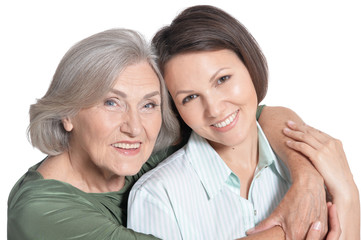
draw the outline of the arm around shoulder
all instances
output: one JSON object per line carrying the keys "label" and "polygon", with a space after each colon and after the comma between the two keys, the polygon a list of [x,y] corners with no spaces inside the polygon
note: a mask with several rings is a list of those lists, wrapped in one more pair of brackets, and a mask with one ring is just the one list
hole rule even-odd
{"label": "arm around shoulder", "polygon": [[307,233],[306,231],[315,220],[321,220],[323,237],[327,231],[327,218],[326,193],[324,187],[324,181],[322,177],[305,156],[296,151],[287,147],[286,143],[289,139],[283,134],[283,130],[287,125],[287,121],[291,120],[299,124],[304,124],[301,118],[292,110],[284,107],[273,107],[265,106],[262,111],[261,115],[258,120],[272,148],[289,169],[292,180],[292,185],[280,204],[269,218],[256,227],[257,231],[266,229],[277,224],[281,225],[288,238],[295,239],[304,239]]}
{"label": "arm around shoulder", "polygon": [[55,240],[59,239],[75,239],[79,240],[92,239],[156,239],[155,237],[135,232],[121,225],[117,222],[112,220],[104,214],[101,210],[94,207],[91,202],[85,200],[80,197],[78,198],[69,194],[50,193],[46,194],[38,194],[31,191],[25,191],[9,204],[8,215],[8,239],[51,239]]}

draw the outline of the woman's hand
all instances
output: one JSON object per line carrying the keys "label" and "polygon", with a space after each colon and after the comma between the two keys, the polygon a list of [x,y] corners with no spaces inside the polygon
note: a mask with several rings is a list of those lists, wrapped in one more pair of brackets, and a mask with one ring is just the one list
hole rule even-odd
{"label": "woman's hand", "polygon": [[[328,210],[329,230],[328,234],[327,235],[326,240],[338,240],[341,234],[341,231],[340,224],[336,208],[336,205],[330,202],[327,203]],[[317,220],[311,227],[306,238],[306,240],[316,240],[321,239],[321,222]]]}
{"label": "woman's hand", "polygon": [[303,154],[308,157],[315,167],[323,177],[328,190],[333,198],[333,203],[337,204],[339,218],[342,231],[340,239],[351,239],[360,240],[360,207],[359,194],[347,161],[341,142],[318,130],[306,125],[298,125],[291,121],[288,122],[288,128],[283,129],[284,134],[294,140],[287,141],[287,145],[291,148],[302,153]]}
{"label": "woman's hand", "polygon": [[[327,205],[328,209],[329,231],[325,240],[338,240],[340,236],[341,232],[340,224],[335,204],[328,202]],[[266,230],[253,235],[242,238],[242,239],[247,240],[265,239],[284,240],[286,236],[284,232],[281,227],[276,226]],[[315,221],[310,228],[307,233],[306,240],[316,240],[323,239],[322,229],[322,225],[320,221]]]}
{"label": "woman's hand", "polygon": [[253,229],[246,232],[249,236],[269,229],[275,226],[281,226],[286,235],[284,239],[293,240],[305,239],[305,238],[313,222],[320,221],[320,229],[317,233],[318,238],[316,238],[314,233],[310,239],[323,239],[327,233],[327,209],[325,192],[323,183],[314,183],[319,179],[313,178],[310,174],[309,178],[299,181],[294,182],[278,206],[271,214],[271,215],[261,222]]}
{"label": "woman's hand", "polygon": [[284,134],[294,140],[287,141],[287,145],[291,148],[302,153],[310,159],[310,160],[323,177],[326,185],[329,191],[332,195],[341,194],[345,194],[345,186],[347,190],[349,184],[354,182],[343,148],[341,141],[333,138],[325,133],[306,125],[298,125],[291,121],[287,123],[289,127],[284,129]]}

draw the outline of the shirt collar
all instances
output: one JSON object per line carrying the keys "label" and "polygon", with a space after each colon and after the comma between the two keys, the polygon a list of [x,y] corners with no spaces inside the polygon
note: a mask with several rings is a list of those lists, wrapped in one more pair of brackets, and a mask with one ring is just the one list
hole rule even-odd
{"label": "shirt collar", "polygon": [[[192,132],[191,136],[185,148],[185,152],[188,159],[192,165],[208,195],[209,198],[213,198],[221,189],[232,173],[228,166],[224,162],[218,154],[210,145],[206,140],[194,132]],[[274,162],[276,170],[284,180],[290,179],[288,171],[282,162],[277,157],[274,153],[261,128],[257,121],[259,152],[259,160],[256,172],[261,171],[264,167],[269,166]]]}
{"label": "shirt collar", "polygon": [[258,134],[259,154],[259,161],[256,172],[262,170],[264,167],[272,165],[274,162],[274,167],[276,172],[286,181],[289,182],[290,180],[290,175],[288,170],[284,163],[276,156],[269,143],[262,129],[258,123],[257,121],[258,130]]}
{"label": "shirt collar", "polygon": [[231,171],[218,154],[210,145],[206,140],[194,132],[193,131],[188,142],[185,148],[186,155],[188,159],[192,165],[208,195],[209,199],[219,192],[231,173]]}

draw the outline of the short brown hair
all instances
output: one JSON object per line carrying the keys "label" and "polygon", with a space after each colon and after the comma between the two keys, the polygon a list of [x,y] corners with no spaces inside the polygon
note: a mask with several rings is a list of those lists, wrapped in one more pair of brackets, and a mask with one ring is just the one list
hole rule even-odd
{"label": "short brown hair", "polygon": [[158,61],[162,74],[164,75],[164,66],[171,58],[178,54],[190,52],[219,50],[222,49],[229,49],[236,53],[248,70],[254,85],[257,95],[258,103],[262,101],[266,94],[268,85],[268,69],[266,60],[257,42],[244,26],[236,19],[224,11],[215,7],[206,5],[200,5],[191,7],[186,9],[177,16],[170,25],[163,28],[157,32],[152,41],[152,43],[155,48],[159,58]]}

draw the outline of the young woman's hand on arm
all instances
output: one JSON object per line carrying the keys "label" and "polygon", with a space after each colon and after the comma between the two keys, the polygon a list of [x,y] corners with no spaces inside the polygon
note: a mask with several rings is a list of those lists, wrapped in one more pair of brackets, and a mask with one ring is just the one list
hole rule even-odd
{"label": "young woman's hand on arm", "polygon": [[341,141],[333,138],[325,133],[304,124],[297,124],[289,120],[288,127],[284,129],[284,134],[293,139],[286,142],[290,148],[300,152],[309,158],[310,160],[323,177],[327,188],[333,199],[333,203],[336,204],[340,221],[342,233],[340,239],[360,239],[360,206],[359,193],[348,164],[346,156],[343,149]]}
{"label": "young woman's hand on arm", "polygon": [[270,228],[277,225],[281,226],[285,232],[287,239],[304,239],[313,223],[317,221],[321,221],[320,231],[321,235],[320,239],[324,238],[328,230],[327,219],[326,193],[324,187],[324,181],[322,177],[304,155],[289,148],[285,143],[289,138],[284,135],[282,131],[286,126],[286,122],[290,119],[299,124],[304,124],[298,115],[291,110],[283,107],[270,107],[266,106],[262,111],[259,122],[269,141],[271,146],[276,153],[285,163],[289,169],[292,180],[292,185],[282,200],[280,204],[270,216],[255,227],[253,231],[247,232],[250,234],[256,233]]}

